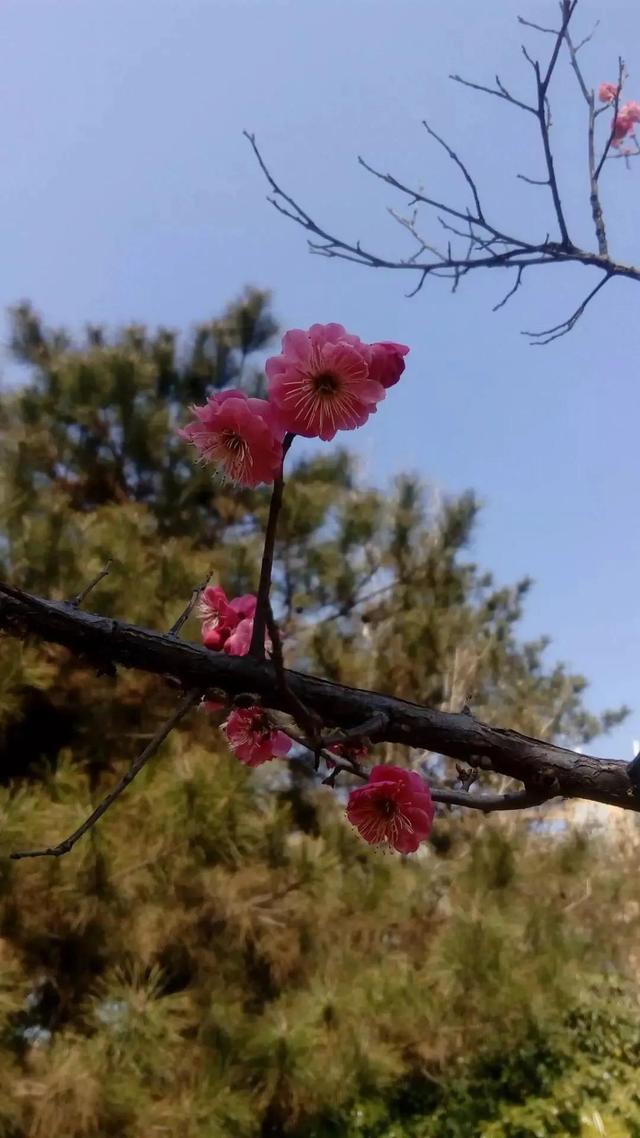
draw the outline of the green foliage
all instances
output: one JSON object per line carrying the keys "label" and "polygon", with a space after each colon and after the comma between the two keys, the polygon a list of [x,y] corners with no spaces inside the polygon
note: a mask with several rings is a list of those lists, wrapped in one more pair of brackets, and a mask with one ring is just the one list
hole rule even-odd
{"label": "green foliage", "polygon": [[[571,832],[551,833],[521,820],[441,814],[430,846],[412,860],[382,855],[363,845],[344,823],[341,796],[313,784],[296,761],[248,771],[225,753],[214,716],[198,710],[172,737],[129,792],[68,857],[53,861],[0,862],[0,1138],[147,1138],[152,1135],[325,1138],[534,1138],[568,1134],[637,1138],[640,1126],[635,1085],[640,1029],[634,986],[639,919],[633,830],[624,843]],[[64,332],[49,332],[26,305],[14,313],[13,347],[27,368],[24,382],[0,401],[0,572],[51,597],[72,597],[110,557],[114,567],[90,599],[99,611],[157,629],[169,627],[208,568],[231,592],[254,590],[267,494],[234,491],[197,466],[175,434],[189,404],[213,388],[240,381],[260,390],[260,360],[274,330],[266,295],[251,291],[188,338],[133,326],[110,336],[95,327],[77,344]],[[623,713],[594,716],[583,707],[584,679],[545,663],[544,641],[521,643],[517,627],[529,582],[500,588],[465,555],[478,507],[471,494],[434,508],[416,479],[400,478],[390,495],[360,484],[350,455],[334,447],[291,465],[276,561],[276,602],[289,660],[349,682],[456,709],[468,699],[486,718],[556,740],[584,741]],[[115,680],[54,647],[6,639],[0,645],[0,811],[3,851],[58,839],[75,827],[175,705],[176,691],[155,678],[122,671]],[[441,758],[423,757],[435,778],[446,772]],[[198,638],[195,619],[184,632]]]}

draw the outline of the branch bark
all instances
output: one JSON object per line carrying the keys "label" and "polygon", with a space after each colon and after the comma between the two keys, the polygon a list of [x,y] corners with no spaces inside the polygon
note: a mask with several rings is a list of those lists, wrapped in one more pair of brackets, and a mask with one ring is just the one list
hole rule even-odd
{"label": "branch bark", "polygon": [[[556,796],[581,798],[640,812],[640,794],[629,775],[630,763],[587,756],[509,730],[482,723],[467,713],[443,712],[380,693],[340,685],[288,669],[286,675],[288,689],[326,724],[349,730],[378,715],[385,725],[376,736],[377,740],[420,748],[478,765],[522,782],[527,793],[541,799]],[[0,629],[20,638],[33,636],[65,647],[96,665],[118,665],[176,679],[187,690],[220,688],[232,696],[254,692],[267,707],[288,712],[287,699],[273,664],[248,657],[232,657],[162,634],[77,609],[68,603],[50,601],[0,582]]]}

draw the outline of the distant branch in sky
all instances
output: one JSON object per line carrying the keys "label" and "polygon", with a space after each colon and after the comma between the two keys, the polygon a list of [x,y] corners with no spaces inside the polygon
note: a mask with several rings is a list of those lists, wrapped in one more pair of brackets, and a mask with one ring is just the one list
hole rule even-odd
{"label": "distant branch in sky", "polygon": [[[270,188],[269,201],[282,214],[307,230],[309,248],[313,253],[370,267],[401,271],[414,281],[407,295],[416,296],[428,277],[445,278],[455,293],[462,278],[474,270],[491,269],[513,270],[513,282],[493,311],[502,308],[520,288],[526,270],[547,264],[580,264],[597,270],[600,279],[568,317],[549,328],[523,332],[533,344],[547,344],[571,331],[591,301],[610,280],[619,276],[640,282],[640,267],[613,260],[609,252],[604,213],[600,196],[600,179],[606,163],[613,158],[629,159],[640,154],[634,131],[640,119],[640,103],[620,104],[626,73],[623,59],[618,60],[617,82],[600,84],[597,107],[595,92],[587,86],[579,63],[579,52],[593,37],[595,29],[575,43],[570,29],[579,0],[560,0],[560,26],[552,29],[518,16],[521,26],[552,38],[552,46],[545,64],[533,56],[525,45],[521,50],[532,72],[533,88],[530,102],[514,96],[497,75],[492,86],[454,75],[449,78],[461,85],[502,100],[536,121],[544,163],[544,175],[538,178],[517,174],[523,182],[545,188],[550,196],[558,234],[541,237],[515,235],[494,221],[482,201],[475,179],[462,159],[426,120],[422,123],[431,139],[444,150],[465,181],[469,194],[469,204],[463,211],[429,195],[359,157],[360,166],[404,196],[410,212],[407,216],[391,208],[391,214],[415,241],[416,247],[412,255],[398,259],[385,257],[355,241],[331,232],[319,223],[276,181],[252,133],[245,132]],[[582,248],[572,239],[570,220],[560,190],[550,138],[551,115],[549,92],[564,47],[587,108],[588,196],[597,248]],[[605,111],[611,114],[610,127],[600,153],[596,144],[596,121]],[[427,210],[445,235],[444,240],[425,235],[422,226],[422,210]]]}

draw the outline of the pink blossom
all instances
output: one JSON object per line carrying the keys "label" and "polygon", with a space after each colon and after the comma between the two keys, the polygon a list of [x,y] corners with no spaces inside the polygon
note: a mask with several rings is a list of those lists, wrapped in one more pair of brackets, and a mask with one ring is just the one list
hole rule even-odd
{"label": "pink blossom", "polygon": [[[202,639],[206,647],[215,650],[224,650],[230,655],[244,655],[248,650],[248,646],[241,652],[237,647],[247,641],[247,630],[245,626],[240,633],[240,627],[248,625],[252,627],[257,601],[255,595],[247,594],[229,601],[223,589],[219,586],[209,586],[204,591],[200,600],[198,612],[202,619]],[[249,629],[249,643],[251,636],[251,629]]]}
{"label": "pink blossom", "polygon": [[260,484],[272,482],[281,469],[283,431],[278,425],[272,408],[266,400],[250,398],[240,390],[229,390],[213,394],[204,406],[192,406],[191,410],[197,418],[178,433],[195,446],[203,460],[212,464],[232,481],[245,487],[254,487]]}
{"label": "pink blossom", "polygon": [[239,760],[249,766],[254,767],[274,758],[285,756],[291,748],[292,742],[286,735],[275,727],[267,712],[260,706],[233,710],[223,728],[232,751]]}
{"label": "pink blossom", "polygon": [[[369,746],[360,741],[352,741],[354,742],[338,743],[329,746],[327,750],[337,755],[353,762],[358,763],[369,757],[370,751]],[[330,769],[336,765],[333,760],[329,758],[325,758],[326,765]]]}
{"label": "pink blossom", "polygon": [[403,357],[407,355],[410,350],[408,346],[389,341],[384,341],[370,345],[373,354],[369,373],[371,378],[377,380],[387,389],[397,383],[405,368],[405,362]]}
{"label": "pink blossom", "polygon": [[224,650],[227,654],[235,656],[245,656],[249,651],[252,637],[254,620],[252,619],[242,619],[227,639],[224,645]]}
{"label": "pink blossom", "polygon": [[267,360],[266,371],[269,381],[269,397],[285,430],[308,437],[319,437],[325,440],[331,440],[338,430],[350,430],[363,425],[385,395],[383,383],[369,374],[374,351],[357,337],[346,332],[341,324],[331,323],[326,325],[314,324],[306,331],[296,329],[286,333],[282,342],[282,353]]}
{"label": "pink blossom", "polygon": [[614,148],[619,148],[623,139],[633,131],[634,127],[640,120],[640,103],[631,101],[622,107],[614,119],[612,144]]}
{"label": "pink blossom", "polygon": [[622,107],[621,111],[631,123],[636,124],[640,122],[640,104],[636,101],[630,101]]}
{"label": "pink blossom", "polygon": [[417,773],[393,766],[382,765],[373,768],[366,785],[351,792],[346,811],[348,819],[356,828],[364,839],[371,844],[387,844],[402,853],[414,852],[430,833],[434,814],[434,807],[428,787]]}
{"label": "pink blossom", "polygon": [[613,102],[618,94],[620,89],[618,84],[603,82],[605,83],[600,84],[598,91],[598,97],[601,103],[609,103]]}

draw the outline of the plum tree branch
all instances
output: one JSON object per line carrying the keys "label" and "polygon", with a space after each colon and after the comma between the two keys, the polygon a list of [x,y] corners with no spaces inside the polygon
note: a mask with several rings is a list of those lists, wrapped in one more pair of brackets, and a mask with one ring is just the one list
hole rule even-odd
{"label": "plum tree branch", "polygon": [[[630,763],[575,754],[572,750],[480,722],[472,714],[445,712],[379,693],[339,685],[317,677],[286,670],[287,688],[326,725],[343,729],[356,728],[376,715],[384,725],[376,734],[377,740],[428,750],[486,768],[522,782],[525,792],[537,801],[556,796],[581,798],[640,812],[640,793],[629,774]],[[290,703],[272,664],[249,657],[230,657],[172,637],[84,611],[65,602],[47,600],[0,582],[0,629],[19,638],[33,637],[65,647],[89,661],[132,668],[177,680],[186,691],[220,689],[232,697],[249,692],[257,694],[265,706],[289,713]]]}
{"label": "plum tree branch", "polygon": [[[595,123],[600,112],[596,109],[593,93],[588,90],[577,60],[578,51],[591,39],[592,32],[575,45],[569,28],[580,0],[560,0],[561,26],[552,29],[519,17],[522,26],[554,37],[547,64],[543,65],[523,47],[523,54],[532,69],[535,87],[531,104],[512,95],[497,75],[494,87],[453,75],[449,78],[465,87],[491,95],[537,119],[546,175],[543,179],[517,175],[523,181],[549,188],[560,240],[527,236],[524,224],[518,234],[506,233],[490,219],[471,171],[449,144],[426,121],[422,122],[430,137],[442,148],[464,178],[472,203],[466,208],[458,208],[413,187],[359,157],[361,167],[406,198],[410,209],[425,208],[447,232],[465,243],[462,247],[450,239],[441,246],[418,233],[415,213],[410,220],[391,210],[392,215],[411,233],[418,247],[411,255],[401,258],[388,257],[363,247],[362,242],[337,235],[315,220],[277,181],[266,162],[252,133],[244,132],[270,188],[268,200],[279,212],[305,229],[310,252],[330,258],[337,258],[372,268],[392,270],[411,275],[417,283],[406,294],[415,297],[429,277],[448,279],[454,292],[465,275],[483,269],[514,269],[514,284],[494,307],[495,312],[504,306],[520,288],[526,269],[549,264],[579,264],[599,270],[599,281],[569,317],[546,330],[527,334],[532,344],[545,344],[570,332],[600,289],[616,276],[640,282],[640,267],[612,259],[608,249],[604,213],[599,193],[599,178],[613,142],[619,90],[614,104],[611,129],[599,160],[595,153]],[[563,43],[568,49],[570,62],[588,106],[589,201],[596,235],[597,250],[577,246],[570,236],[566,213],[562,202],[551,143],[549,89],[556,72]],[[624,73],[623,60],[619,60],[619,87]]]}

